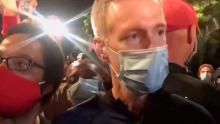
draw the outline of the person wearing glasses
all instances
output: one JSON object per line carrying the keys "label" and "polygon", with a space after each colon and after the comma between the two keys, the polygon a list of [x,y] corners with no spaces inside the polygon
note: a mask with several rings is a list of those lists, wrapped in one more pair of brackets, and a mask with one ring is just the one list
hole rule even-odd
{"label": "person wearing glasses", "polygon": [[63,77],[64,73],[64,61],[63,54],[57,44],[50,37],[46,35],[38,37],[41,33],[42,35],[42,30],[30,24],[25,24],[20,24],[10,30],[0,45],[0,124],[32,124],[36,122],[37,114],[38,116],[42,106],[48,101],[50,97],[56,90],[60,83]]}

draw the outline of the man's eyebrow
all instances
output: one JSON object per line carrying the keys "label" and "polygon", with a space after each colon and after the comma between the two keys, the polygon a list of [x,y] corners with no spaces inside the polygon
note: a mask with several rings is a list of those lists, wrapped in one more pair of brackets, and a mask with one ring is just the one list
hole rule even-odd
{"label": "man's eyebrow", "polygon": [[154,27],[157,28],[166,28],[166,25],[162,23],[158,24]]}

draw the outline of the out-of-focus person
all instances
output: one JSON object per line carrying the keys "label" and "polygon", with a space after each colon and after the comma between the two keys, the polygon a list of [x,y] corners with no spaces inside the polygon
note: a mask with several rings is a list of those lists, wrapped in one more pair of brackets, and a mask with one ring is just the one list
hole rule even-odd
{"label": "out-of-focus person", "polygon": [[217,89],[218,90],[220,90],[220,67],[215,70],[214,78],[214,82],[215,86]]}
{"label": "out-of-focus person", "polygon": [[2,32],[1,32],[3,36],[5,36],[9,29],[15,26],[20,23],[21,23],[21,13],[19,13],[19,11],[23,11],[27,13],[32,14],[34,10],[35,10],[38,5],[38,0],[0,0],[2,12]]}
{"label": "out-of-focus person", "polygon": [[42,106],[48,101],[51,96],[57,89],[63,77],[64,73],[64,63],[63,54],[60,50],[57,44],[47,35],[40,37],[35,37],[40,34],[44,32],[41,29],[30,24],[20,24],[10,29],[0,45],[0,56],[1,60],[0,69],[0,109],[0,124],[34,124],[37,119],[37,117],[40,113]]}
{"label": "out-of-focus person", "polygon": [[203,64],[199,67],[198,72],[198,76],[201,80],[209,82],[213,85],[214,79],[214,71],[215,71],[212,65],[208,64]]}
{"label": "out-of-focus person", "polygon": [[105,92],[105,86],[102,85],[105,80],[106,82],[106,79],[104,79],[108,76],[105,76],[103,71],[91,60],[83,53],[79,53],[77,57],[77,60],[73,62],[68,66],[66,71],[66,75],[59,88],[49,101],[44,107],[44,114],[48,120],[51,120],[57,117],[69,109],[74,107],[86,101],[94,96],[98,94],[104,94]]}

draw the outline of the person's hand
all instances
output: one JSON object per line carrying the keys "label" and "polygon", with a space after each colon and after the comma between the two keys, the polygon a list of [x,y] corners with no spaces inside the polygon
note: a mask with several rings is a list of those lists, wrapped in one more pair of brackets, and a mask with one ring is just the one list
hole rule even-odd
{"label": "person's hand", "polygon": [[0,14],[4,13],[3,12],[3,6],[1,1],[3,0],[0,0]]}
{"label": "person's hand", "polygon": [[38,0],[0,0],[0,10],[2,10],[2,12],[4,15],[13,16],[16,14],[17,14],[18,10],[20,11],[24,11],[30,13],[32,13],[36,8],[38,4]]}
{"label": "person's hand", "polygon": [[21,11],[29,13],[33,13],[33,12],[36,8],[38,4],[38,0],[18,0],[18,6],[17,4],[19,11]]}
{"label": "person's hand", "polygon": [[12,16],[16,14],[17,12],[17,7],[16,0],[0,0],[0,4],[2,12],[4,15]]}

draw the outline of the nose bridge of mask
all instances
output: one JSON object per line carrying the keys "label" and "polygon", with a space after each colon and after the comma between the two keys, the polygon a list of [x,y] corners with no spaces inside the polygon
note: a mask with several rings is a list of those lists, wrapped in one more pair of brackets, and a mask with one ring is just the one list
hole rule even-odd
{"label": "nose bridge of mask", "polygon": [[154,59],[151,58],[155,58],[155,54],[151,53],[147,54],[149,55],[132,56],[124,56],[122,60],[121,64],[120,68],[121,66],[120,76],[123,76],[129,79],[133,79],[136,78],[142,80],[149,78],[144,75],[141,75],[141,73],[147,73],[149,69],[150,68],[151,68],[153,62],[154,64]]}
{"label": "nose bridge of mask", "polygon": [[[113,66],[110,63],[110,68],[114,71],[117,77],[120,77],[125,74],[123,73],[127,71],[137,70],[141,71],[145,71],[150,68],[148,67],[150,66],[142,66],[145,65],[150,65],[155,62],[153,60],[155,59],[151,59],[149,58],[154,58],[156,57],[158,52],[162,51],[167,50],[167,45],[163,45],[165,46],[150,48],[146,49],[130,50],[121,50],[117,52],[109,47],[107,47],[109,51],[110,51],[118,56],[120,63],[120,69],[119,73],[115,70]],[[141,66],[141,70],[140,69]],[[137,71],[136,73],[138,73]]]}
{"label": "nose bridge of mask", "polygon": [[[123,59],[121,63],[122,67],[123,67],[122,70],[125,70],[120,74],[122,75],[129,79],[133,79],[135,78],[140,80],[140,81],[143,80],[149,79],[150,78],[144,75],[138,74],[141,73],[148,73],[149,70],[153,71],[155,67],[153,66],[160,66],[156,63],[161,64],[156,61],[158,57],[167,58],[166,52],[164,53],[159,51],[164,51],[166,50],[166,46],[164,46],[151,49],[153,48],[148,49],[135,51],[131,51],[124,53]],[[166,61],[167,60],[159,59],[162,61]],[[163,71],[163,69],[159,69],[162,71]],[[150,76],[152,75],[147,75]],[[153,74],[152,72],[151,74]],[[139,82],[138,80],[137,81]]]}
{"label": "nose bridge of mask", "polygon": [[121,51],[122,58],[121,61],[121,65],[123,65],[123,67],[122,69],[126,71],[133,70],[138,70],[136,69],[141,70],[139,69],[143,70],[147,70],[149,67],[150,66],[142,66],[145,65],[150,65],[155,62],[153,61],[156,60],[152,58],[155,58],[159,55],[157,54],[161,54],[160,51],[166,50],[166,46],[161,47],[153,48],[137,50]]}

